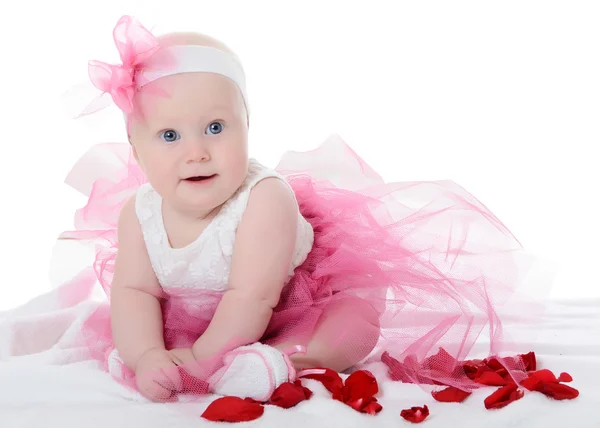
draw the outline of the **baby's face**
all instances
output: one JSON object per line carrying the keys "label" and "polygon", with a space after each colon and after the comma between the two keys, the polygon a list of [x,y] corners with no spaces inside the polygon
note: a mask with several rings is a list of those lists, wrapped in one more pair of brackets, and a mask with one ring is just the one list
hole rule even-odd
{"label": "baby's face", "polygon": [[[191,215],[201,216],[228,200],[244,181],[248,166],[248,152],[247,148],[248,130],[246,114],[242,97],[236,85],[224,76],[210,73],[186,73],[162,78],[144,87],[136,98],[142,113],[142,118],[132,120],[130,127],[130,139],[137,159],[154,189],[172,206]],[[165,95],[156,94],[161,90]]]}

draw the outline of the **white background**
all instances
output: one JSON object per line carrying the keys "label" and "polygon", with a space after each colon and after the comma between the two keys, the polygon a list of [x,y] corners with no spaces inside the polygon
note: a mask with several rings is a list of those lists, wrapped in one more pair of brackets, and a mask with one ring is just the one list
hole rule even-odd
{"label": "white background", "polygon": [[269,1],[108,1],[3,2],[0,8],[1,145],[0,192],[1,259],[0,311],[18,305],[51,287],[48,275],[55,239],[61,231],[71,229],[73,212],[86,200],[62,182],[72,165],[91,145],[101,141],[125,141],[117,113],[102,131],[71,119],[62,107],[61,94],[87,79],[87,60],[118,61],[111,30],[122,14],[131,14],[157,33],[169,31],[199,31],[221,39],[238,53],[246,68],[252,113],[251,154],[272,167],[284,151],[311,149],[336,132],[388,181],[453,179],[472,192],[498,216],[532,252],[555,261],[559,270],[554,297],[600,296],[597,268],[600,255],[598,144],[600,131],[600,7],[597,1],[440,1],[436,2],[380,1]]}

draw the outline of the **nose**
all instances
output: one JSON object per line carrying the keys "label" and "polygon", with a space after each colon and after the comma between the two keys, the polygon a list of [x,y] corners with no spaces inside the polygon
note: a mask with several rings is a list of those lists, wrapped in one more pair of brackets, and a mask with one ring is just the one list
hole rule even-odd
{"label": "nose", "polygon": [[190,139],[186,145],[186,163],[193,163],[206,162],[210,160],[210,154],[207,147],[205,142],[200,139]]}

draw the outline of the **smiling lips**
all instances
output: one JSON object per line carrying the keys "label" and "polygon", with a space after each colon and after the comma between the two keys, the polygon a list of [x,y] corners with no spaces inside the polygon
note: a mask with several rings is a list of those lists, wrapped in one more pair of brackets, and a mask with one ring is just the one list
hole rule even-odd
{"label": "smiling lips", "polygon": [[216,173],[212,175],[206,176],[199,176],[189,177],[185,179],[184,180],[184,181],[194,183],[204,183],[210,181],[215,177],[216,177]]}

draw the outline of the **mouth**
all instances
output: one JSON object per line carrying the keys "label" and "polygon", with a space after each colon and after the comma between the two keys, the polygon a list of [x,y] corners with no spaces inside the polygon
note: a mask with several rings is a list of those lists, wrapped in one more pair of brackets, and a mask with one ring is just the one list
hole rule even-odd
{"label": "mouth", "polygon": [[214,173],[213,175],[205,176],[196,176],[185,178],[184,181],[193,182],[200,182],[207,181],[217,176]]}

